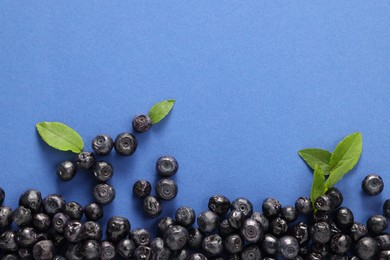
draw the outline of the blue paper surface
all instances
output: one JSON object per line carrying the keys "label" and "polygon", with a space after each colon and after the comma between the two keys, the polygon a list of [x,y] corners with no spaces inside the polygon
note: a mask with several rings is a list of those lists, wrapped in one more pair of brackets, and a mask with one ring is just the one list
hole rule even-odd
{"label": "blue paper surface", "polygon": [[[261,210],[261,203],[267,197],[276,197],[285,205],[293,205],[298,196],[309,196],[313,174],[296,153],[302,148],[315,147],[332,150],[343,137],[355,131],[363,133],[363,152],[360,162],[337,186],[343,191],[346,206],[354,211],[356,221],[364,223],[370,214],[381,213],[383,203],[390,195],[389,155],[390,151],[390,15],[389,1],[320,2],[252,1],[36,1],[27,2],[2,1],[0,5],[0,113],[1,159],[0,185],[6,192],[5,204],[15,208],[20,194],[29,187],[39,189],[44,196],[54,193],[61,193],[67,201],[77,201],[84,205],[92,201],[92,189],[96,182],[90,172],[79,172],[73,181],[63,184],[55,174],[56,165],[64,160],[76,158],[74,154],[55,150],[46,145],[37,134],[35,124],[42,121],[61,121],[78,131],[85,141],[85,150],[91,150],[91,141],[98,134],[106,133],[114,137],[121,132],[132,131],[131,120],[136,114],[147,113],[152,104],[165,99],[177,99],[170,115],[146,133],[137,135],[140,146],[132,157],[121,157],[114,152],[98,160],[106,160],[113,164],[115,172],[111,182],[117,193],[115,201],[105,208],[104,224],[111,215],[128,216],[133,228],[143,227],[155,230],[157,219],[148,219],[142,212],[140,200],[133,197],[131,190],[135,181],[142,178],[156,183],[155,162],[160,155],[174,155],[180,163],[180,169],[175,178],[180,190],[175,201],[163,202],[163,216],[174,216],[175,209],[184,205],[193,207],[197,214],[207,209],[208,198],[214,194],[224,194],[232,200],[240,196],[246,197],[252,201],[256,210]],[[379,173],[385,181],[385,189],[379,196],[369,197],[362,193],[361,182],[368,173]]]}

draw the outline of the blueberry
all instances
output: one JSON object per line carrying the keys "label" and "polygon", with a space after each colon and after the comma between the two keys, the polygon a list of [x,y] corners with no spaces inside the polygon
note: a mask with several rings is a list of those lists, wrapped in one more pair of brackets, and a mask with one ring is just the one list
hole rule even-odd
{"label": "blueberry", "polygon": [[17,226],[22,227],[20,226],[25,226],[30,224],[32,220],[32,214],[30,209],[24,207],[24,206],[20,206],[14,210],[13,215],[13,221]]}
{"label": "blueberry", "polygon": [[306,197],[300,197],[296,200],[295,205],[295,207],[298,213],[301,214],[305,214],[303,215],[309,214],[313,212],[313,209],[312,204],[310,199]]}
{"label": "blueberry", "polygon": [[321,254],[319,253],[313,252],[311,253],[307,256],[305,260],[322,260],[323,258]]}
{"label": "blueberry", "polygon": [[383,250],[390,250],[390,235],[388,234],[382,234],[384,235],[380,235],[375,238],[378,244],[378,250],[382,251]]}
{"label": "blueberry", "polygon": [[[25,248],[22,247],[18,248],[18,256],[20,260],[28,260],[33,259],[32,252],[33,251],[29,248]],[[65,258],[64,260],[66,260]]]}
{"label": "blueberry", "polygon": [[4,260],[19,260],[18,256],[16,255],[18,254],[9,253],[7,254],[4,255],[4,257],[3,255],[1,259]]}
{"label": "blueberry", "polygon": [[337,209],[335,213],[334,219],[336,223],[338,226],[339,227],[343,229],[348,229],[353,225],[354,221],[354,217],[353,213],[350,209],[345,207],[340,207],[342,208]]}
{"label": "blueberry", "polygon": [[82,218],[83,214],[83,209],[81,205],[78,203],[73,201],[65,204],[64,213],[68,215],[72,220],[79,220]]}
{"label": "blueberry", "polygon": [[261,260],[262,258],[262,254],[261,250],[259,246],[254,244],[249,244],[244,247],[240,254],[241,259],[250,260]]}
{"label": "blueberry", "polygon": [[296,211],[296,208],[292,206],[286,206],[282,208],[281,213],[281,217],[287,221],[288,222],[294,222],[296,219],[297,221],[298,215]]}
{"label": "blueberry", "polygon": [[301,245],[305,243],[309,240],[309,229],[308,225],[302,222],[300,222],[293,227],[292,232],[292,236],[296,238],[299,244],[301,244]]}
{"label": "blueberry", "polygon": [[175,225],[176,225],[176,222],[170,217],[165,217],[159,220],[157,227],[160,234],[164,234],[165,232],[170,226]]}
{"label": "blueberry", "polygon": [[242,223],[245,217],[243,213],[241,211],[237,210],[231,210],[229,214],[227,219],[230,226],[235,229],[239,229],[242,225]]}
{"label": "blueberry", "polygon": [[367,235],[368,233],[367,227],[364,225],[360,223],[355,223],[351,226],[350,231],[351,238],[355,241],[357,241],[361,238]]}
{"label": "blueberry", "polygon": [[150,247],[146,246],[138,246],[135,250],[133,256],[134,260],[153,260],[155,259],[155,255],[153,251]]}
{"label": "blueberry", "polygon": [[63,233],[64,229],[64,228],[70,220],[70,218],[65,214],[61,212],[54,214],[52,221],[52,226],[55,231],[59,233]]}
{"label": "blueberry", "polygon": [[1,207],[5,199],[5,192],[0,186],[0,205]]}
{"label": "blueberry", "polygon": [[374,238],[368,236],[361,238],[355,245],[355,251],[358,257],[359,257],[362,259],[370,259],[376,255],[378,251],[378,245],[377,241]]}
{"label": "blueberry", "polygon": [[94,221],[87,221],[83,224],[84,226],[84,233],[83,235],[84,239],[89,240],[95,240],[100,241],[102,237],[102,228],[100,224]]}
{"label": "blueberry", "polygon": [[176,223],[180,225],[185,227],[189,227],[193,225],[195,221],[195,212],[192,208],[184,206],[182,207],[181,207],[176,210],[175,217]]}
{"label": "blueberry", "polygon": [[136,150],[137,148],[137,142],[136,138],[133,134],[129,133],[120,133],[116,138],[114,143],[114,147],[116,152],[121,155],[128,156],[132,155]]}
{"label": "blueberry", "polygon": [[200,231],[205,232],[211,232],[215,230],[218,227],[219,223],[219,218],[217,214],[211,211],[205,211],[201,213],[200,213],[197,218],[197,223]]}
{"label": "blueberry", "polygon": [[212,256],[215,256],[221,254],[223,250],[223,246],[222,239],[218,234],[213,234],[204,238],[202,245],[203,250],[208,254]]}
{"label": "blueberry", "polygon": [[378,260],[386,260],[390,259],[390,250],[384,250],[382,251],[381,251],[377,254]]}
{"label": "blueberry", "polygon": [[215,195],[209,198],[208,207],[209,209],[219,215],[224,215],[229,211],[231,204],[229,199],[223,195]]}
{"label": "blueberry", "polygon": [[32,213],[38,212],[41,208],[42,204],[42,199],[41,192],[37,190],[32,189],[26,190],[28,191],[23,192],[19,199],[19,206],[23,206],[26,208],[30,209]]}
{"label": "blueberry", "polygon": [[67,240],[71,242],[78,242],[82,240],[83,238],[84,232],[84,228],[83,224],[79,221],[75,220],[72,220],[67,223],[64,229],[64,235]]}
{"label": "blueberry", "polygon": [[192,227],[188,229],[189,236],[188,237],[188,244],[190,248],[194,249],[198,249],[202,246],[202,242],[204,237],[201,231],[197,228],[194,228]]}
{"label": "blueberry", "polygon": [[148,196],[144,198],[143,203],[143,210],[146,215],[152,218],[157,217],[161,214],[162,210],[162,207],[160,203],[155,196]]}
{"label": "blueberry", "polygon": [[329,196],[332,201],[333,208],[332,210],[336,209],[336,208],[340,207],[343,201],[343,196],[342,194],[337,188],[333,187],[331,188],[330,188],[326,191],[326,195]]}
{"label": "blueberry", "polygon": [[7,206],[1,206],[0,209],[0,229],[8,227],[11,223],[12,222],[12,218],[13,212],[11,208]]}
{"label": "blueberry", "polygon": [[91,169],[95,162],[96,161],[95,156],[92,152],[82,152],[78,154],[76,160],[76,164],[78,168],[86,170]]}
{"label": "blueberry", "polygon": [[63,210],[65,206],[65,202],[64,198],[60,195],[54,194],[50,195],[49,195],[43,199],[43,204],[42,202],[43,207],[43,211],[50,216],[62,211],[64,211]]}
{"label": "blueberry", "polygon": [[277,253],[278,247],[278,238],[270,234],[266,234],[264,237],[263,241],[261,242],[261,246],[264,253],[268,255],[274,255]]}
{"label": "blueberry", "polygon": [[36,243],[33,248],[33,255],[34,259],[46,260],[50,260],[52,259],[54,255],[55,247],[52,241],[50,240],[43,240]]}
{"label": "blueberry", "polygon": [[370,174],[366,176],[362,182],[362,187],[363,191],[370,195],[376,195],[380,194],[383,190],[384,186],[384,183],[382,179],[379,175],[374,174]]}
{"label": "blueberry", "polygon": [[145,230],[147,229],[140,228],[138,228],[131,231],[130,234],[131,239],[133,240],[136,246],[149,246],[151,238],[150,235],[149,231]]}
{"label": "blueberry", "polygon": [[176,174],[178,170],[179,166],[179,165],[176,159],[172,156],[162,156],[157,160],[156,165],[156,170],[158,174],[164,177],[170,177]]}
{"label": "blueberry", "polygon": [[268,198],[263,201],[262,206],[263,214],[267,217],[276,217],[280,212],[282,208],[282,207],[279,201],[273,198]]}
{"label": "blueberry", "polygon": [[251,202],[248,199],[244,198],[236,198],[231,204],[231,209],[241,211],[244,216],[244,218],[247,218],[252,215],[253,211],[253,206]]}
{"label": "blueberry", "polygon": [[312,252],[315,252],[320,254],[325,258],[329,255],[329,251],[330,251],[329,247],[329,243],[319,243],[315,242],[311,244],[311,248]]}
{"label": "blueberry", "polygon": [[189,251],[186,249],[180,249],[182,250],[174,251],[171,257],[172,260],[186,260],[189,255]]}
{"label": "blueberry", "polygon": [[388,199],[384,202],[383,207],[383,213],[385,217],[390,218],[390,199]]}
{"label": "blueberry", "polygon": [[96,221],[102,218],[104,214],[104,211],[102,207],[97,203],[91,203],[87,205],[86,205],[83,210],[87,219],[92,221]]}
{"label": "blueberry", "polygon": [[143,133],[147,131],[152,126],[152,122],[151,118],[147,115],[138,115],[133,118],[132,123],[133,130],[138,133]]}
{"label": "blueberry", "polygon": [[200,253],[195,253],[191,255],[186,259],[189,260],[207,260],[207,257]]}
{"label": "blueberry", "polygon": [[178,225],[173,225],[168,228],[164,234],[164,241],[167,247],[173,251],[180,250],[187,244],[188,240],[188,232],[185,228]]}
{"label": "blueberry", "polygon": [[65,256],[67,259],[78,260],[83,260],[84,258],[84,257],[81,252],[82,246],[80,243],[69,243],[67,247],[65,252]]}
{"label": "blueberry", "polygon": [[369,217],[367,221],[367,228],[369,232],[373,234],[378,235],[382,233],[387,229],[388,225],[387,219],[384,216],[380,215],[374,215],[370,217]]}
{"label": "blueberry", "polygon": [[6,231],[4,231],[0,236],[0,248],[1,250],[14,252],[17,251],[18,247],[18,245],[16,242],[16,236],[14,232],[10,230]]}
{"label": "blueberry", "polygon": [[43,240],[49,240],[53,241],[53,242],[56,247],[60,247],[67,243],[67,238],[66,240],[65,235],[57,232],[53,229],[50,229],[47,234],[43,233],[40,233],[36,236],[38,236],[38,241]]}
{"label": "blueberry", "polygon": [[133,188],[133,193],[136,197],[141,198],[145,198],[146,196],[150,195],[151,189],[151,184],[149,181],[145,180],[138,180],[134,183]]}
{"label": "blueberry", "polygon": [[165,248],[165,243],[163,239],[160,237],[155,237],[157,238],[153,239],[150,245],[150,246],[154,252],[156,257],[156,259],[163,260],[167,260],[171,259],[171,252],[166,246]]}
{"label": "blueberry", "polygon": [[129,234],[131,227],[129,220],[127,218],[116,216],[112,217],[111,217],[107,223],[106,233],[107,237],[107,239],[115,243],[124,238]]}
{"label": "blueberry", "polygon": [[259,222],[254,219],[250,218],[244,220],[240,230],[240,233],[244,240],[250,243],[256,243],[262,239],[263,239],[263,231]]}
{"label": "blueberry", "polygon": [[92,148],[96,154],[101,155],[106,155],[110,153],[114,145],[113,140],[110,136],[105,134],[100,134],[102,135],[98,135],[93,139],[92,144]]}
{"label": "blueberry", "polygon": [[288,230],[288,225],[287,221],[282,218],[278,217],[276,217],[276,218],[272,220],[270,224],[269,231],[274,235],[278,237],[286,234]]}
{"label": "blueberry", "polygon": [[163,178],[158,181],[155,187],[157,195],[157,197],[163,200],[172,200],[176,197],[178,192],[178,188],[175,181],[172,179]]}
{"label": "blueberry", "polygon": [[223,245],[226,253],[227,252],[229,254],[237,254],[241,252],[244,246],[244,242],[241,237],[237,234],[234,234],[227,237],[223,240]]}
{"label": "blueberry", "polygon": [[331,196],[325,195],[321,195],[323,196],[318,197],[315,202],[315,209],[327,212],[333,211],[331,210],[335,207],[333,207],[333,203],[330,197]]}
{"label": "blueberry", "polygon": [[251,216],[251,218],[255,219],[256,220],[260,223],[262,229],[265,233],[268,230],[269,226],[269,221],[267,217],[262,213],[258,212],[253,212]]}
{"label": "blueberry", "polygon": [[314,241],[312,242],[324,244],[331,240],[331,232],[329,224],[325,222],[318,222],[313,225],[310,230],[311,239]]}
{"label": "blueberry", "polygon": [[114,171],[112,166],[110,163],[103,161],[99,161],[94,165],[93,172],[96,180],[100,182],[106,182],[112,178]]}
{"label": "blueberry", "polygon": [[37,213],[33,215],[32,219],[32,223],[33,227],[40,231],[44,231],[48,229],[50,227],[51,221],[50,217],[47,214],[43,213]]}
{"label": "blueberry", "polygon": [[115,246],[112,242],[108,241],[103,241],[100,243],[101,253],[100,260],[111,260],[115,259],[116,255],[116,251]]}
{"label": "blueberry", "polygon": [[100,183],[102,184],[98,184],[94,187],[93,192],[94,197],[97,203],[104,205],[111,203],[115,198],[116,194],[114,187],[106,183]]}
{"label": "blueberry", "polygon": [[117,253],[124,258],[127,259],[131,258],[133,255],[136,247],[134,243],[131,239],[123,239],[121,240],[120,240],[116,247]]}
{"label": "blueberry", "polygon": [[333,220],[333,214],[330,212],[321,211],[317,210],[313,215],[313,222],[317,223],[318,222],[324,222],[331,223]]}
{"label": "blueberry", "polygon": [[98,241],[94,240],[88,240],[82,243],[81,252],[82,254],[87,260],[92,259],[100,259],[101,251],[100,245]]}
{"label": "blueberry", "polygon": [[[238,231],[237,228],[233,228],[229,223],[228,219],[225,219],[220,223],[219,228],[219,235],[224,238],[228,236],[237,232]],[[242,213],[238,213],[241,214],[242,216]]]}
{"label": "blueberry", "polygon": [[297,256],[299,252],[299,246],[298,242],[294,237],[290,236],[284,236],[280,238],[278,242],[278,250],[281,256],[287,259],[289,259],[293,258]]}
{"label": "blueberry", "polygon": [[352,244],[352,240],[348,235],[341,233],[340,233],[332,236],[330,243],[330,247],[331,249],[335,254],[342,255],[348,252]]}
{"label": "blueberry", "polygon": [[76,165],[72,162],[67,160],[62,162],[57,166],[56,173],[59,178],[63,181],[69,181],[73,179],[76,175],[77,171],[77,169]]}

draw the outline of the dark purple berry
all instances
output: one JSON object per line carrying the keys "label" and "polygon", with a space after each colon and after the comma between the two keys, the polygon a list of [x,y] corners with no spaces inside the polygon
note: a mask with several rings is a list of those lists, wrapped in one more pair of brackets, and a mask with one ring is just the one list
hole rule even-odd
{"label": "dark purple berry", "polygon": [[268,198],[263,201],[262,206],[263,213],[266,217],[270,218],[275,217],[281,212],[282,207],[279,201],[275,199],[271,198]]}
{"label": "dark purple berry", "polygon": [[136,246],[149,246],[151,238],[150,235],[149,231],[145,230],[147,229],[140,228],[138,228],[131,231],[130,234],[131,239],[133,240]]}
{"label": "dark purple berry", "polygon": [[138,180],[134,183],[133,188],[133,193],[136,197],[141,198],[143,198],[149,195],[150,195],[151,189],[151,184],[149,181],[145,180]]}
{"label": "dark purple berry", "polygon": [[52,221],[52,226],[55,231],[59,233],[63,233],[65,227],[70,220],[70,218],[65,214],[61,212],[54,214]]}
{"label": "dark purple berry", "polygon": [[150,246],[153,251],[154,251],[156,258],[156,259],[167,260],[171,259],[171,256],[172,252],[166,246],[165,248],[165,243],[163,239],[161,237],[157,237],[151,242]]}
{"label": "dark purple berry", "polygon": [[48,229],[50,227],[51,221],[50,217],[47,214],[43,213],[36,213],[35,215],[34,213],[32,220],[32,224],[34,228],[40,231],[44,231]]}
{"label": "dark purple berry", "polygon": [[127,218],[116,216],[112,217],[111,217],[107,223],[106,234],[107,235],[107,239],[115,243],[121,240],[127,236],[129,234],[131,227],[129,220]]}
{"label": "dark purple berry", "polygon": [[288,225],[287,221],[282,218],[278,217],[276,217],[276,218],[272,220],[270,224],[269,231],[274,235],[278,237],[286,234],[288,230]]}
{"label": "dark purple berry", "polygon": [[352,244],[352,239],[347,235],[342,233],[338,233],[338,234],[333,235],[330,242],[330,247],[331,249],[335,254],[342,255],[348,252]]}
{"label": "dark purple berry", "polygon": [[324,244],[331,240],[331,232],[329,224],[325,222],[318,222],[313,225],[310,230],[311,238],[314,241],[312,242]]}
{"label": "dark purple berry", "polygon": [[14,210],[13,215],[13,221],[17,226],[22,227],[20,226],[25,226],[30,224],[32,220],[32,214],[30,209],[24,207],[24,206],[20,206]]}
{"label": "dark purple berry", "polygon": [[164,234],[165,232],[170,226],[175,225],[176,225],[176,222],[170,217],[165,217],[159,220],[157,227],[160,234]]}
{"label": "dark purple berry", "polygon": [[81,250],[82,248],[82,244],[80,243],[69,243],[67,247],[65,252],[65,256],[67,259],[78,260],[83,260],[84,258],[84,257]]}
{"label": "dark purple berry", "polygon": [[186,259],[189,260],[207,260],[207,257],[200,253],[195,253],[191,255]]}
{"label": "dark purple berry", "polygon": [[378,250],[378,245],[377,241],[374,238],[368,236],[361,238],[355,245],[355,251],[358,257],[359,257],[362,259],[371,259],[377,254]]}
{"label": "dark purple berry", "polygon": [[301,245],[305,243],[309,240],[309,229],[308,225],[302,222],[300,222],[293,227],[292,232],[292,236],[296,238],[299,244]]}
{"label": "dark purple berry", "polygon": [[195,221],[195,212],[192,208],[184,206],[182,207],[181,207],[176,210],[175,217],[176,223],[180,225],[185,227],[189,227],[193,225]]}
{"label": "dark purple berry", "polygon": [[198,249],[202,246],[202,242],[204,237],[201,231],[197,228],[189,228],[188,231],[189,234],[188,239],[188,244],[190,248],[194,249]]}
{"label": "dark purple berry", "polygon": [[93,168],[93,172],[96,180],[100,182],[106,182],[112,178],[114,171],[112,165],[109,163],[104,161],[100,161],[96,163]]}
{"label": "dark purple berry", "polygon": [[265,254],[270,255],[274,255],[277,253],[278,247],[278,238],[270,234],[266,234],[264,237],[263,241],[261,243],[262,249]]}
{"label": "dark purple berry", "polygon": [[101,254],[101,250],[99,242],[95,240],[88,240],[82,243],[81,252],[85,259],[89,260],[96,259],[100,259]]}
{"label": "dark purple berry", "polygon": [[162,156],[157,160],[156,165],[156,170],[158,174],[164,177],[170,177],[176,174],[178,170],[179,166],[179,165],[176,159],[172,156]]}
{"label": "dark purple berry", "polygon": [[355,223],[351,226],[350,230],[350,234],[351,238],[355,241],[357,241],[361,238],[367,235],[368,233],[368,231],[366,226],[360,223]]}
{"label": "dark purple berry", "polygon": [[101,155],[106,155],[110,153],[114,145],[113,140],[109,135],[103,134],[102,135],[98,135],[93,139],[92,144],[92,148],[96,154]]}
{"label": "dark purple berry", "polygon": [[286,206],[282,208],[281,213],[281,217],[287,221],[288,222],[294,222],[298,217],[298,215],[296,211],[296,208],[292,206]]}
{"label": "dark purple berry", "polygon": [[269,226],[269,221],[267,217],[262,213],[258,212],[253,212],[251,216],[251,218],[255,219],[256,220],[260,223],[262,229],[265,233],[268,230]]}
{"label": "dark purple berry", "polygon": [[83,239],[84,231],[84,226],[80,221],[74,220],[73,221],[69,221],[66,225],[64,229],[64,235],[67,240],[71,242],[78,242],[82,240]]}
{"label": "dark purple berry", "polygon": [[77,167],[76,166],[73,162],[69,161],[62,161],[57,167],[56,173],[59,178],[63,181],[69,181],[73,179],[76,175],[77,171]]}
{"label": "dark purple berry", "polygon": [[326,191],[326,195],[329,196],[332,201],[333,208],[332,210],[336,209],[336,208],[340,207],[343,201],[343,196],[342,194],[337,188],[333,187],[331,188],[330,188]]}
{"label": "dark purple berry", "polygon": [[214,234],[206,237],[204,239],[202,243],[202,247],[204,251],[208,254],[212,256],[215,256],[221,254],[223,250],[223,246],[222,239],[218,234]]}
{"label": "dark purple berry", "polygon": [[188,240],[188,231],[183,227],[177,225],[173,225],[168,228],[164,234],[164,241],[167,247],[173,251],[180,250],[187,244]]}
{"label": "dark purple berry", "polygon": [[318,197],[315,202],[315,208],[318,210],[328,212],[332,211],[333,207],[334,208],[332,199],[327,195],[323,195],[319,197]]}
{"label": "dark purple berry", "polygon": [[13,212],[11,208],[7,206],[1,206],[0,209],[0,229],[8,227],[11,223],[12,222],[12,218]]}
{"label": "dark purple berry", "polygon": [[90,203],[84,207],[84,213],[87,219],[92,221],[96,221],[102,218],[104,214],[104,212],[103,207],[96,203]]}
{"label": "dark purple berry", "polygon": [[42,204],[42,199],[41,192],[37,190],[32,189],[26,190],[28,191],[23,192],[19,199],[19,206],[23,206],[26,208],[30,209],[32,213],[38,212],[41,208]]}
{"label": "dark purple berry", "polygon": [[158,198],[162,200],[172,200],[176,197],[178,192],[178,188],[176,183],[173,179],[163,178],[158,181],[155,187],[157,195]]}
{"label": "dark purple berry", "polygon": [[96,222],[92,221],[86,221],[84,224],[84,231],[83,238],[87,240],[95,240],[100,241],[102,237],[102,228],[100,224]]}
{"label": "dark purple berry", "polygon": [[387,229],[388,225],[387,219],[384,216],[380,215],[374,215],[370,217],[369,218],[367,221],[367,228],[369,232],[375,235],[378,235],[382,233]]}
{"label": "dark purple berry", "polygon": [[235,229],[239,229],[242,225],[242,221],[243,222],[245,218],[243,213],[241,211],[235,210],[231,210],[227,218],[227,220],[230,226]]}
{"label": "dark purple berry", "polygon": [[259,222],[254,219],[250,218],[248,218],[244,220],[240,230],[240,233],[244,240],[250,243],[256,243],[262,239],[263,239],[263,230],[262,230]]}
{"label": "dark purple berry", "polygon": [[353,213],[349,208],[341,207],[336,210],[334,216],[334,220],[338,227],[344,229],[348,229],[353,225],[354,221],[354,217]]}
{"label": "dark purple berry", "polygon": [[55,251],[55,247],[52,241],[50,240],[43,240],[36,243],[33,248],[33,255],[34,259],[45,260],[50,260],[53,258]]}
{"label": "dark purple berry", "polygon": [[197,218],[197,223],[200,231],[201,230],[203,232],[211,232],[215,230],[218,227],[219,223],[219,218],[217,214],[211,211],[205,211],[201,213],[200,213]]}
{"label": "dark purple berry", "polygon": [[382,179],[379,175],[374,174],[370,174],[366,176],[362,182],[362,187],[363,191],[370,195],[376,195],[380,194],[383,190],[384,186],[384,183]]}
{"label": "dark purple berry", "polygon": [[116,253],[115,245],[112,242],[108,241],[103,241],[100,243],[101,253],[101,260],[111,260],[115,259]]}
{"label": "dark purple berry", "polygon": [[64,198],[60,195],[54,194],[50,195],[48,195],[48,196],[44,198],[42,205],[43,205],[43,211],[50,216],[62,211],[65,207],[65,202]]}
{"label": "dark purple berry", "polygon": [[301,214],[305,214],[303,215],[309,214],[313,212],[313,209],[312,204],[310,199],[305,197],[300,197],[296,200],[295,205],[295,207],[298,213]]}
{"label": "dark purple berry", "polygon": [[253,205],[248,199],[244,198],[241,197],[234,200],[231,204],[231,210],[236,210],[241,211],[244,216],[244,218],[247,218],[251,216],[253,212]]}
{"label": "dark purple berry", "polygon": [[138,115],[133,118],[132,123],[133,130],[138,133],[143,133],[147,131],[152,126],[152,122],[151,118],[147,115]]}
{"label": "dark purple berry", "polygon": [[241,257],[240,259],[260,260],[262,259],[262,254],[261,250],[259,246],[254,244],[249,244],[244,247],[245,248],[241,251],[240,256]]}
{"label": "dark purple berry", "polygon": [[280,255],[286,259],[291,259],[297,256],[299,252],[299,246],[298,242],[294,237],[288,236],[284,236],[280,238],[278,242],[278,246]]}
{"label": "dark purple berry", "polygon": [[95,164],[96,158],[95,160],[95,155],[91,152],[82,152],[78,154],[76,160],[76,164],[79,169],[87,170],[93,168],[91,167]]}
{"label": "dark purple berry", "polygon": [[116,138],[114,143],[114,147],[116,152],[121,155],[128,156],[132,155],[136,150],[137,148],[137,142],[136,138],[133,134],[129,133],[120,133]]}
{"label": "dark purple berry", "polygon": [[225,215],[229,210],[231,205],[229,199],[223,195],[215,195],[211,197],[210,198],[208,204],[208,208],[212,211],[219,215]]}
{"label": "dark purple berry", "polygon": [[162,210],[162,207],[160,203],[155,196],[146,196],[143,201],[143,210],[145,214],[149,217],[153,218],[157,217],[161,214]]}
{"label": "dark purple berry", "polygon": [[135,250],[133,256],[134,260],[153,260],[155,259],[155,255],[153,251],[150,247],[146,246],[138,246]]}
{"label": "dark purple berry", "polygon": [[379,251],[386,250],[390,250],[390,235],[388,234],[382,234],[384,235],[380,235],[375,238],[378,243],[378,249]]}
{"label": "dark purple berry", "polygon": [[125,238],[127,239],[124,239],[120,240],[116,247],[117,253],[122,257],[126,259],[128,259],[132,257],[134,253],[136,247],[134,243],[131,239]]}
{"label": "dark purple berry", "polygon": [[18,247],[18,245],[16,242],[16,236],[14,232],[9,230],[8,231],[4,231],[0,236],[0,251],[9,251],[13,252],[17,251]]}
{"label": "dark purple berry", "polygon": [[94,197],[97,203],[104,205],[111,203],[115,198],[116,194],[114,187],[106,183],[101,183],[103,184],[99,184],[94,187],[93,192]]}
{"label": "dark purple berry", "polygon": [[0,205],[1,207],[5,199],[5,192],[0,186]]}

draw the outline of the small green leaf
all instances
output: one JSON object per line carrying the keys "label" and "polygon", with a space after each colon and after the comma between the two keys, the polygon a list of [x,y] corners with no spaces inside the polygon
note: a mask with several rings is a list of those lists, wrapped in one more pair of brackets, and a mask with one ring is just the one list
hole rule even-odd
{"label": "small green leaf", "polygon": [[168,115],[171,110],[172,109],[175,102],[175,100],[165,100],[160,102],[159,102],[152,106],[152,107],[149,112],[149,116],[151,119],[153,124],[157,124],[159,122]]}
{"label": "small green leaf", "polygon": [[329,161],[332,154],[332,153],[326,150],[315,148],[307,148],[309,149],[304,149],[299,151],[298,153],[303,160],[314,170],[315,169],[315,165],[318,164],[321,168],[324,174],[325,175],[329,175],[330,169],[331,171],[331,166],[329,165]]}
{"label": "small green leaf", "polygon": [[362,136],[360,132],[356,132],[346,137],[341,141],[337,145],[330,159],[330,164],[332,168],[328,179],[325,184],[326,189],[333,187],[341,178],[355,166],[359,159],[362,152]]}
{"label": "small green leaf", "polygon": [[62,123],[56,122],[41,122],[36,125],[37,131],[44,141],[50,146],[56,149],[63,151],[71,151],[75,153],[80,153],[84,147],[84,143],[80,135],[74,130],[68,126]]}
{"label": "small green leaf", "polygon": [[324,180],[325,182],[325,177],[320,166],[317,164],[315,167],[313,180],[310,198],[314,209],[314,205],[317,198],[321,196],[325,193],[325,185]]}

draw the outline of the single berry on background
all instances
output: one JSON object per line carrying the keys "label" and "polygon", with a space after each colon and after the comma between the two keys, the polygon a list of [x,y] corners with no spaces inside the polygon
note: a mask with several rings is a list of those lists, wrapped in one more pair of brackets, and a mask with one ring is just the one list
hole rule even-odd
{"label": "single berry on background", "polygon": [[151,125],[152,127],[152,122],[151,118],[147,115],[138,115],[134,117],[132,121],[132,126],[134,131],[139,133],[143,133],[150,129]]}
{"label": "single berry on background", "polygon": [[63,211],[63,210],[65,207],[65,202],[64,198],[60,195],[56,194],[51,194],[44,198],[42,203],[43,209],[43,211],[47,214],[51,216],[59,212]]}
{"label": "single berry on background", "polygon": [[366,176],[362,182],[362,187],[363,191],[370,195],[377,195],[381,193],[383,191],[384,187],[384,183],[381,177],[382,176],[380,176],[376,174],[370,174]]}
{"label": "single berry on background", "polygon": [[229,199],[226,196],[222,195],[215,195],[209,198],[208,207],[209,209],[219,215],[225,215],[230,209],[231,204]]}
{"label": "single berry on background", "polygon": [[97,203],[104,205],[111,203],[114,199],[115,199],[116,195],[115,189],[111,185],[104,183],[100,184],[99,184],[94,187],[93,192],[94,197]]}
{"label": "single berry on background", "polygon": [[114,171],[113,167],[110,163],[103,161],[99,161],[94,165],[93,170],[94,175],[97,181],[102,182],[106,182],[112,178]]}
{"label": "single berry on background", "polygon": [[156,197],[152,196],[148,195],[150,196],[146,196],[143,200],[143,209],[146,215],[152,218],[156,217],[160,215],[162,211],[162,207],[160,203]]}
{"label": "single berry on background", "polygon": [[41,192],[37,190],[31,189],[29,189],[22,193],[22,194],[19,199],[19,205],[22,206],[23,206],[31,210],[33,214],[34,213],[37,212],[41,209],[42,203],[42,199]]}
{"label": "single berry on background", "polygon": [[156,165],[156,170],[158,174],[164,177],[170,177],[176,174],[178,170],[179,166],[179,165],[176,159],[172,156],[162,156],[157,160]]}
{"label": "single berry on background", "polygon": [[137,148],[137,140],[135,136],[133,134],[125,132],[126,133],[122,133],[117,136],[114,143],[114,148],[117,153],[121,155],[128,156],[132,155],[136,150]]}
{"label": "single berry on background", "polygon": [[73,179],[76,175],[77,171],[77,167],[76,166],[73,162],[69,161],[62,161],[57,167],[56,173],[59,178],[63,181],[69,181]]}
{"label": "single berry on background", "polygon": [[108,155],[111,151],[113,148],[114,144],[113,140],[110,136],[105,134],[100,134],[102,135],[98,135],[93,139],[92,144],[92,148],[96,154],[101,155]]}
{"label": "single berry on background", "polygon": [[157,195],[157,197],[163,200],[172,200],[176,197],[178,192],[178,188],[176,183],[173,179],[163,178],[158,181],[155,187]]}
{"label": "single berry on background", "polygon": [[91,152],[82,152],[77,155],[76,162],[77,167],[81,169],[86,170],[90,169],[95,164],[96,158],[95,160],[95,155]]}
{"label": "single berry on background", "polygon": [[141,198],[143,198],[149,195],[150,195],[151,189],[151,184],[149,181],[145,180],[138,180],[134,183],[133,188],[133,193],[136,197]]}

